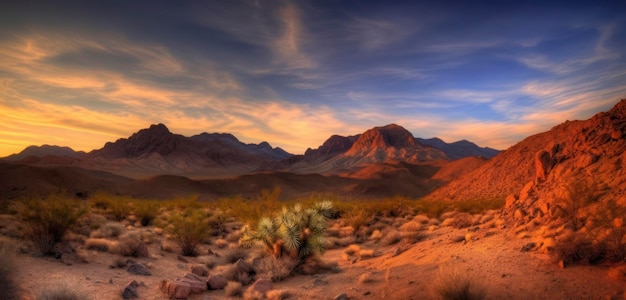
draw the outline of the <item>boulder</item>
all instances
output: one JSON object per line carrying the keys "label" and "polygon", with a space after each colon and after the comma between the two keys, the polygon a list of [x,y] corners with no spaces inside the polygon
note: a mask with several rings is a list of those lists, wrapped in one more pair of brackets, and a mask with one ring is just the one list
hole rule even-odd
{"label": "boulder", "polygon": [[511,195],[507,196],[506,201],[505,208],[507,208],[507,209],[512,207],[516,201],[517,200],[514,194],[509,194]]}
{"label": "boulder", "polygon": [[187,273],[184,277],[177,278],[174,282],[183,282],[188,284],[191,288],[191,293],[199,294],[208,291],[208,287],[206,281],[205,281],[199,276],[195,274],[191,273]]}
{"label": "boulder", "polygon": [[146,266],[140,263],[133,263],[127,268],[127,272],[131,273],[131,274],[148,276],[152,274],[151,273]]}
{"label": "boulder", "polygon": [[550,154],[544,150],[539,150],[535,155],[535,170],[536,168],[535,181],[538,182],[542,182],[546,180],[546,176],[552,168],[552,164]]}
{"label": "boulder", "polygon": [[346,300],[348,299],[347,294],[343,293],[338,295],[333,299],[336,300]]}
{"label": "boulder", "polygon": [[166,294],[169,299],[184,299],[188,298],[192,291],[191,286],[187,282],[177,281],[162,280],[160,284],[160,288],[163,293]]}
{"label": "boulder", "polygon": [[273,286],[273,284],[271,280],[265,278],[261,278],[257,280],[248,288],[246,293],[255,294],[259,294],[265,296],[268,291],[272,290]]}
{"label": "boulder", "polygon": [[208,273],[209,271],[207,267],[203,265],[193,265],[195,266],[191,266],[190,269],[191,273],[195,274],[199,276],[204,276],[204,277],[208,276]]}
{"label": "boulder", "polygon": [[139,298],[139,293],[138,295],[137,288],[139,287],[139,283],[138,283],[134,280],[127,284],[122,293],[122,298],[125,299]]}
{"label": "boulder", "polygon": [[227,284],[227,280],[226,279],[223,275],[219,274],[220,275],[212,275],[208,277],[207,284],[209,289],[212,290],[217,290],[224,289]]}

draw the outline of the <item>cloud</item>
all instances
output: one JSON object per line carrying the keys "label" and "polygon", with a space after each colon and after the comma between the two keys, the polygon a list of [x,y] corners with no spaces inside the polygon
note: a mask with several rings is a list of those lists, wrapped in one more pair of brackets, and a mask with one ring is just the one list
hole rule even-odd
{"label": "cloud", "polygon": [[309,69],[315,67],[316,63],[304,52],[302,44],[305,39],[298,8],[294,5],[290,4],[280,10],[278,16],[281,23],[280,34],[275,40],[274,43],[275,61],[280,64],[285,66],[289,69]]}

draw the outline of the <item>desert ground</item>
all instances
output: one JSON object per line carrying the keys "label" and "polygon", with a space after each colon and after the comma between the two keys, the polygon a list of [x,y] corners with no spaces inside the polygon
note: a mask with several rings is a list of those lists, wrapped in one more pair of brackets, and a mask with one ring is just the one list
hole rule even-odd
{"label": "desert ground", "polygon": [[[82,299],[121,299],[129,282],[136,281],[132,296],[142,299],[166,299],[170,297],[161,287],[163,280],[173,282],[192,272],[200,276],[192,276],[206,286],[210,277],[222,274],[230,282],[243,282],[229,287],[187,294],[188,299],[347,299],[456,299],[442,293],[446,290],[467,290],[471,299],[625,299],[626,268],[623,264],[603,263],[593,265],[560,263],[553,245],[549,244],[545,226],[514,225],[511,215],[505,209],[488,209],[479,213],[447,212],[431,217],[401,209],[390,208],[390,212],[367,215],[359,220],[347,214],[326,222],[325,243],[327,251],[315,257],[318,261],[309,268],[303,267],[291,271],[279,268],[285,264],[267,253],[261,244],[246,249],[239,244],[242,223],[231,217],[224,217],[219,230],[212,228],[213,233],[201,242],[194,256],[183,256],[169,231],[163,228],[173,211],[161,209],[154,222],[159,225],[142,226],[131,212],[118,220],[111,217],[109,208],[92,209],[83,219],[91,220],[89,230],[74,228],[66,233],[61,244],[68,249],[54,255],[39,255],[22,235],[23,227],[18,220],[20,214],[3,214],[0,225],[5,252],[4,259],[13,266],[10,274],[21,299],[59,299],[45,297],[59,290]],[[147,247],[139,253],[124,253],[123,248],[130,235]],[[251,293],[253,282],[261,277],[273,280],[269,291]],[[244,278],[232,274],[240,258],[253,268]],[[151,275],[133,274],[126,270],[134,264],[142,264]],[[212,213],[210,208],[200,206],[193,209]]]}

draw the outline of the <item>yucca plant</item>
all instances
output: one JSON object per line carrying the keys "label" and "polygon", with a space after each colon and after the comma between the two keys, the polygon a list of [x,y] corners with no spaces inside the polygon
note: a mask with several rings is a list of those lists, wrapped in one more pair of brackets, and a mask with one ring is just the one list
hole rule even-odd
{"label": "yucca plant", "polygon": [[324,244],[324,236],[326,228],[326,221],[333,214],[332,203],[328,201],[317,202],[312,208],[303,208],[301,205],[297,204],[290,208],[283,207],[282,211],[274,218],[264,217],[259,222],[255,232],[246,227],[243,232],[240,242],[243,246],[250,247],[257,242],[261,242],[272,255],[277,258],[287,256],[301,260],[316,254],[321,254],[325,251]]}

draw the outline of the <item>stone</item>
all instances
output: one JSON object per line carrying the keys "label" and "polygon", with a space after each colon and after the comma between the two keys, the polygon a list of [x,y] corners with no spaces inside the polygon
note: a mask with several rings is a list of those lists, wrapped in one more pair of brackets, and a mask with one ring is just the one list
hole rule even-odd
{"label": "stone", "polygon": [[565,268],[566,265],[565,264],[564,260],[560,260],[558,263],[559,267],[564,268]]}
{"label": "stone", "polygon": [[535,181],[537,182],[541,182],[546,180],[546,175],[551,171],[552,165],[550,154],[544,150],[539,150],[535,155],[535,172],[536,170]]}
{"label": "stone", "polygon": [[206,292],[208,289],[207,282],[205,281],[199,276],[195,274],[191,273],[187,273],[184,277],[177,278],[174,282],[183,282],[188,284],[191,288],[191,293],[195,293],[197,294]]}
{"label": "stone", "polygon": [[519,203],[521,204],[525,204],[529,198],[530,199],[532,197],[533,191],[535,185],[533,181],[529,182],[524,186],[520,192],[519,197]]}
{"label": "stone", "polygon": [[517,200],[514,194],[510,194],[506,199],[505,202],[506,200],[505,208],[507,208],[507,209],[512,207],[516,201]]}
{"label": "stone", "polygon": [[514,214],[514,218],[517,220],[521,220],[524,219],[525,214],[524,214],[522,210],[518,209],[517,209]]}
{"label": "stone", "polygon": [[272,290],[273,286],[273,282],[270,280],[266,278],[261,278],[257,280],[247,289],[247,293],[254,294],[259,294],[265,296],[268,291]]}
{"label": "stone", "polygon": [[234,265],[234,271],[235,279],[245,285],[249,284],[254,274],[255,274],[253,269],[251,265],[244,260],[243,259],[239,259]]}
{"label": "stone", "polygon": [[224,289],[227,284],[227,280],[226,279],[223,275],[219,274],[220,275],[212,275],[208,277],[207,284],[209,289],[212,290],[217,290]]}
{"label": "stone", "polygon": [[209,271],[207,267],[203,265],[193,265],[195,266],[191,266],[190,269],[191,273],[195,274],[199,276],[204,276],[204,277],[208,276],[208,273]]}
{"label": "stone", "polygon": [[128,267],[127,272],[131,273],[131,274],[148,276],[151,275],[151,271],[144,265],[140,263],[133,263]]}
{"label": "stone", "polygon": [[462,242],[466,240],[465,236],[455,236],[450,239],[450,240],[455,243]]}
{"label": "stone", "polygon": [[535,249],[536,244],[534,242],[530,242],[532,243],[529,243],[525,245],[521,248],[521,252],[527,252],[533,249],[534,247]]}
{"label": "stone", "polygon": [[160,284],[160,290],[165,294],[166,294],[169,299],[184,299],[188,298],[191,293],[192,289],[188,283],[180,281],[176,281],[162,280]]}
{"label": "stone", "polygon": [[340,294],[333,298],[335,300],[346,300],[348,299],[347,294],[343,293],[341,294]]}
{"label": "stone", "polygon": [[138,295],[137,288],[139,287],[139,283],[138,283],[134,280],[127,284],[122,293],[122,298],[125,299],[139,298],[139,293]]}

